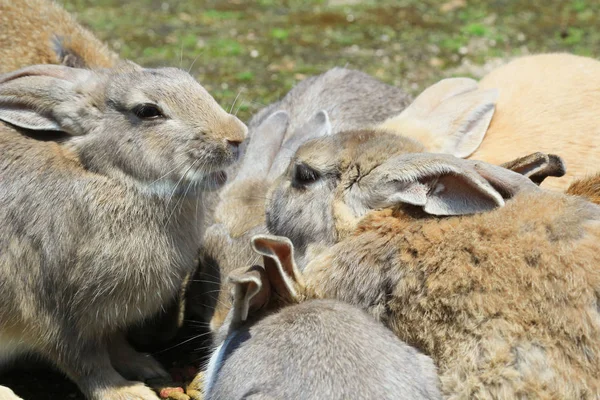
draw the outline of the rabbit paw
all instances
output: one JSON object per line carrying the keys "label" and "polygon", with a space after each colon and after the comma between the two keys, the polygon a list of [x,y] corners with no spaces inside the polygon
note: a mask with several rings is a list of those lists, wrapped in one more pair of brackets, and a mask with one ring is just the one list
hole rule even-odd
{"label": "rabbit paw", "polygon": [[159,398],[153,390],[141,383],[131,382],[130,385],[113,388],[109,390],[105,390],[98,396],[94,396],[95,399],[110,400],[158,400]]}
{"label": "rabbit paw", "polygon": [[0,386],[0,400],[23,400],[18,396],[10,389],[6,387],[2,386]]}
{"label": "rabbit paw", "polygon": [[186,391],[187,395],[193,400],[204,400],[204,393],[203,389],[204,383],[204,371],[198,373],[191,383],[187,386]]}

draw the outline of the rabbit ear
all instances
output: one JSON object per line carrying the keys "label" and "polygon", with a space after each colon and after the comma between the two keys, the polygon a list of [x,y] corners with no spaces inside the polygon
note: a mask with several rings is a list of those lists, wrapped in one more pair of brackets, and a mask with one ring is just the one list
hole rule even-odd
{"label": "rabbit ear", "polygon": [[492,119],[498,94],[497,89],[479,90],[476,81],[466,78],[450,78],[441,81],[429,87],[418,96],[411,105],[398,116],[383,123],[380,127],[384,129],[389,129],[406,136],[418,139],[428,146],[428,151],[451,154],[457,157],[465,158],[474,152],[480,145]]}
{"label": "rabbit ear", "polygon": [[407,154],[393,158],[376,168],[361,180],[361,184],[353,186],[348,195],[353,196],[349,199],[357,209],[357,202],[364,210],[389,207],[399,203],[404,203],[422,206],[425,212],[435,215],[461,215],[489,211],[504,205],[504,199],[512,197],[521,190],[530,189],[537,189],[537,186],[524,176],[497,166],[477,161],[459,159],[450,155],[421,153],[423,154]]}
{"label": "rabbit ear", "polygon": [[73,88],[75,84],[92,78],[93,73],[87,70],[55,65],[36,65],[0,76],[0,120],[25,129],[52,131],[62,131],[72,134],[82,134],[72,129],[71,125],[79,108],[77,104],[79,95]]}
{"label": "rabbit ear", "polygon": [[252,134],[250,141],[246,149],[236,180],[242,180],[250,178],[263,177],[267,175],[272,163],[281,147],[282,142],[289,123],[289,114],[285,111],[281,110],[274,113],[265,119]]}
{"label": "rabbit ear", "polygon": [[254,251],[263,256],[265,270],[272,288],[278,295],[287,301],[293,302],[297,300],[299,295],[298,290],[305,285],[294,261],[293,246],[290,240],[286,237],[269,235],[255,235],[251,240]]}
{"label": "rabbit ear", "polygon": [[561,157],[551,154],[546,154],[539,152],[534,153],[503,164],[501,166],[505,168],[521,174],[529,178],[536,184],[541,184],[545,178],[550,176],[555,177],[561,177],[565,175],[566,169],[564,162]]}
{"label": "rabbit ear", "polygon": [[296,151],[301,145],[309,140],[332,134],[332,127],[326,110],[321,110],[313,115],[307,122],[300,127],[296,129],[289,139],[285,141],[280,152],[277,155],[268,175],[269,179],[274,179],[281,175],[285,170]]}
{"label": "rabbit ear", "polygon": [[233,286],[233,303],[232,307],[233,313],[233,323],[239,323],[246,321],[250,312],[260,309],[269,301],[271,294],[270,284],[263,268],[259,266],[254,266],[248,269],[239,269],[234,271],[229,275],[228,280]]}

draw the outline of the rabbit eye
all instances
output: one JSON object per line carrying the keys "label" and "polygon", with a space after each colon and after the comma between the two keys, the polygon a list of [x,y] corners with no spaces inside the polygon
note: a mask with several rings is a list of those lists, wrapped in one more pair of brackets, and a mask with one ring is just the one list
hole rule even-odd
{"label": "rabbit eye", "polygon": [[136,106],[133,110],[133,112],[139,119],[155,119],[160,118],[164,116],[158,106],[151,104],[147,103]]}
{"label": "rabbit eye", "polygon": [[313,169],[304,164],[298,164],[295,168],[293,179],[293,183],[298,186],[305,186],[318,181],[321,177],[319,173]]}

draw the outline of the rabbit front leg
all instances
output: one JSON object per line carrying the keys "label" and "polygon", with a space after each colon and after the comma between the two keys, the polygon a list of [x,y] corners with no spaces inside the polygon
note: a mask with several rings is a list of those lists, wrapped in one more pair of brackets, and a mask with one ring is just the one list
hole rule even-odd
{"label": "rabbit front leg", "polygon": [[111,339],[108,346],[108,350],[110,355],[110,359],[113,366],[120,374],[129,379],[134,379],[142,381],[159,378],[169,380],[170,376],[161,365],[158,361],[157,361],[149,354],[137,352],[128,342],[123,333],[116,333]]}
{"label": "rabbit front leg", "polygon": [[112,364],[106,343],[100,342],[88,343],[82,348],[70,348],[68,354],[60,353],[62,357],[55,357],[57,366],[73,380],[88,399],[93,400],[157,400],[158,396],[152,389],[140,382],[128,381],[116,371]]}

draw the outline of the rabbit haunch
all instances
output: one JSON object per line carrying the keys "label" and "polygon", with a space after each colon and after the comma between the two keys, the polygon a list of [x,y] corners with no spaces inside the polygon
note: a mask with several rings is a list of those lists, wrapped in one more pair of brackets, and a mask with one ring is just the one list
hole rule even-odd
{"label": "rabbit haunch", "polygon": [[[0,235],[0,354],[30,352],[48,359],[75,381],[86,395],[92,399],[157,398],[148,388],[125,380],[119,373],[129,378],[143,379],[165,373],[153,359],[134,352],[120,336],[119,331],[156,312],[177,294],[185,277],[194,270],[202,233],[201,191],[218,187],[223,183],[222,171],[237,159],[237,147],[247,134],[245,125],[222,109],[210,95],[187,73],[176,69],[142,69],[132,63],[115,69],[93,71],[50,65],[33,66],[0,77],[0,120],[8,123],[0,126],[0,224],[3,228]],[[44,141],[45,137],[54,137],[53,130],[62,132],[60,141]]]}
{"label": "rabbit haunch", "polygon": [[400,339],[432,356],[439,369],[442,393],[449,398],[518,398],[533,395],[540,398],[597,398],[600,394],[600,269],[600,208],[581,198],[542,190],[522,176],[486,163],[437,154],[409,154],[423,150],[416,142],[389,133],[363,131],[346,133],[310,142],[299,148],[287,172],[271,190],[266,222],[271,233],[290,237],[297,252],[307,290],[318,298],[334,298],[363,308],[394,331]]}
{"label": "rabbit haunch", "polygon": [[600,118],[597,111],[600,106],[600,61],[591,58],[565,54],[542,54],[522,57],[496,69],[486,76],[478,83],[471,79],[461,78],[445,79],[423,91],[405,111],[381,124],[380,128],[420,140],[428,151],[449,153],[456,156],[496,163],[537,151],[559,154],[565,161],[569,171],[563,178],[547,180],[542,187],[565,190],[575,177],[595,172],[593,163],[600,155]]}

